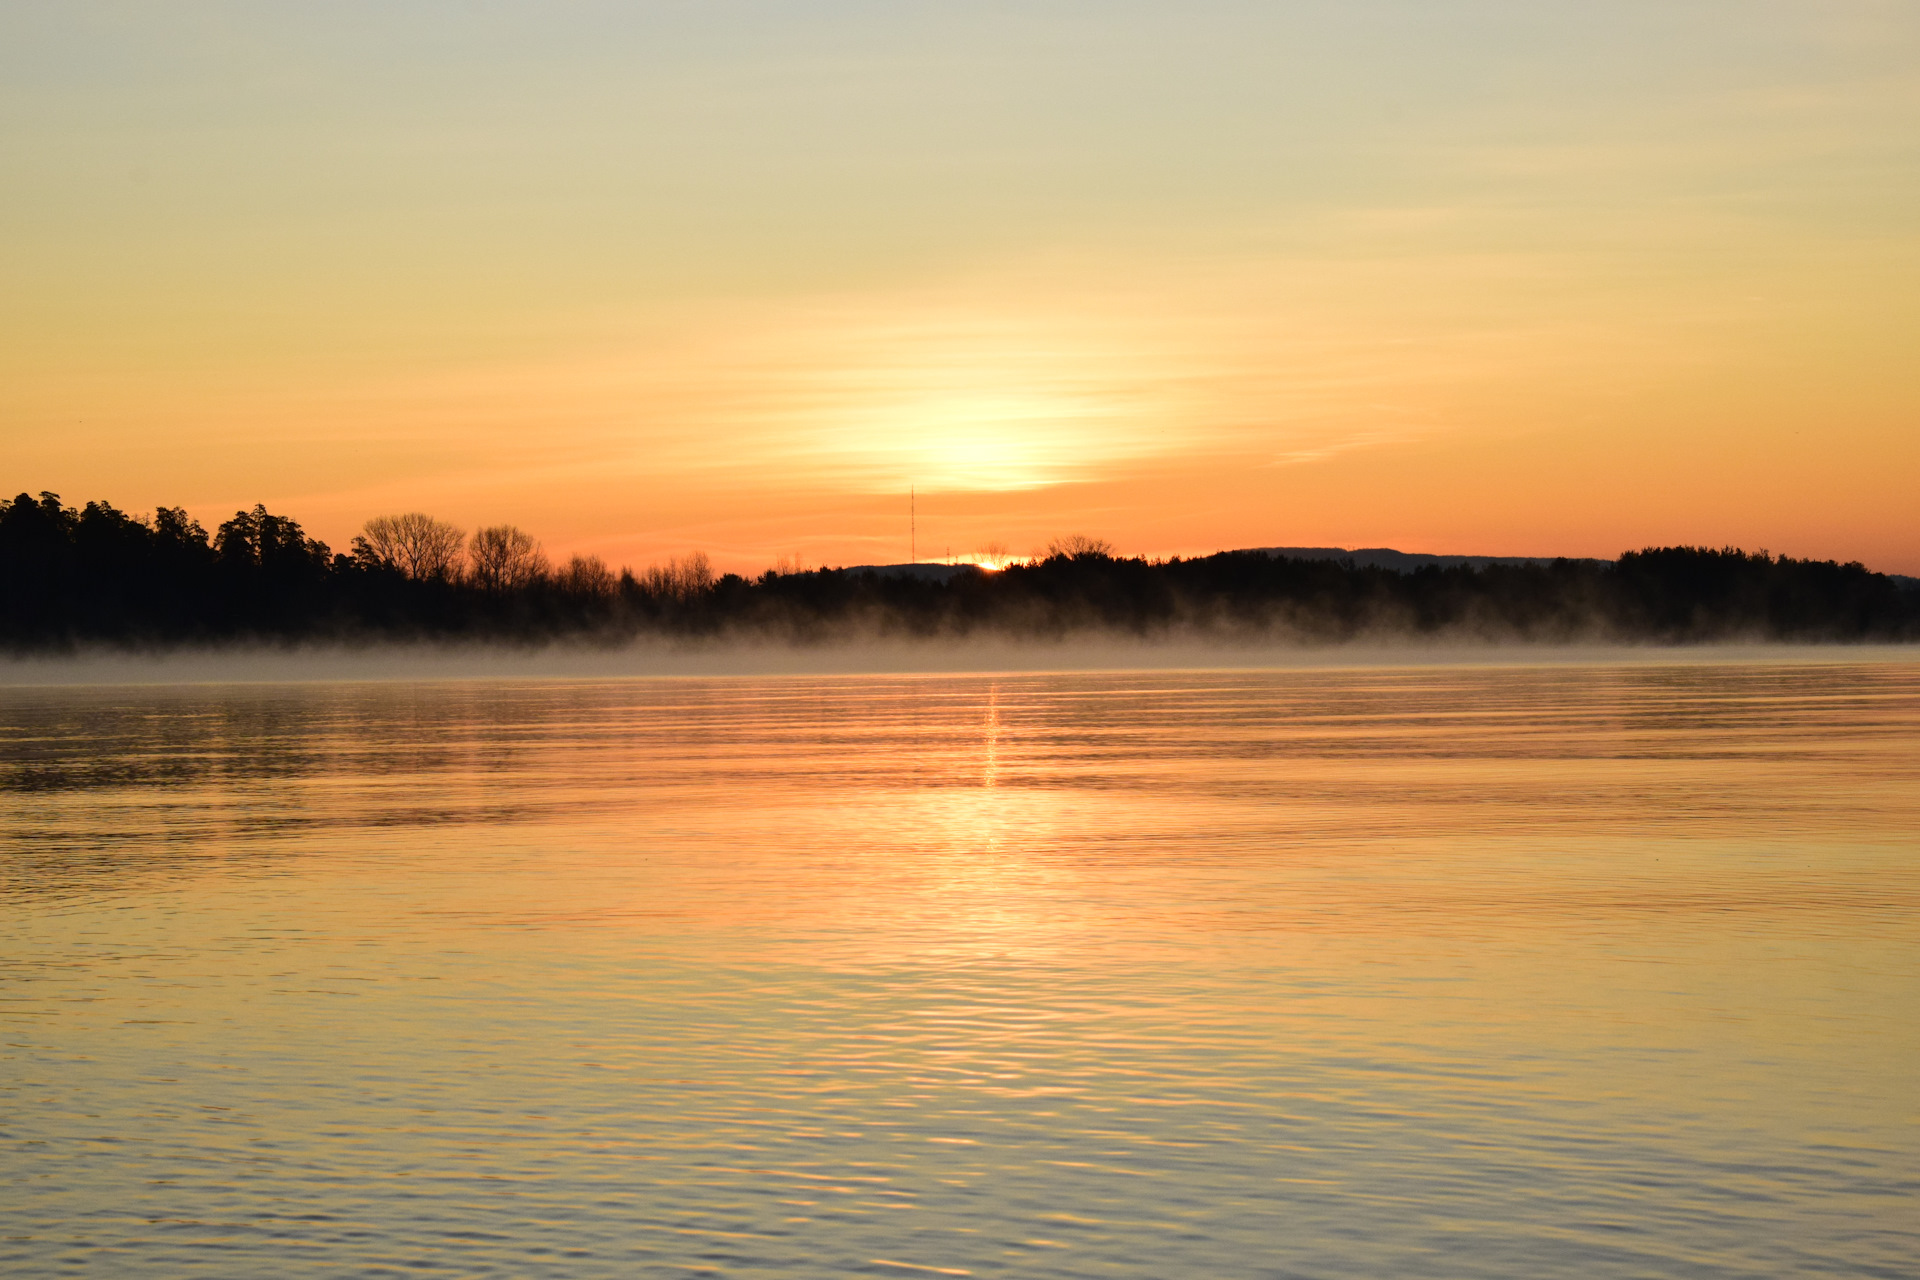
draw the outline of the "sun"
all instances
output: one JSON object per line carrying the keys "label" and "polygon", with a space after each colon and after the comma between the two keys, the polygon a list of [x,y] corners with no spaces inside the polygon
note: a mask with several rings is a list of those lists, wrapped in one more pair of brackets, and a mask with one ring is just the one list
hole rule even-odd
{"label": "sun", "polygon": [[1032,399],[1002,398],[971,398],[925,406],[912,415],[915,424],[907,431],[903,459],[916,479],[930,489],[1006,491],[1035,488],[1058,482],[1072,470],[1076,450],[1060,437],[1074,429],[1070,419],[1064,421],[1059,406],[1047,406]]}

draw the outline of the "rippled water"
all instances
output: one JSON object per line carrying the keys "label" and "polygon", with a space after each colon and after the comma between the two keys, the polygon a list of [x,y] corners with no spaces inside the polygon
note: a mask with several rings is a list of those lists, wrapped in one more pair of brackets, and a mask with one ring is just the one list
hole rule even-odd
{"label": "rippled water", "polygon": [[17,1272],[832,1276],[1915,1276],[1920,1251],[1920,663],[184,687],[0,691],[1,1267]]}

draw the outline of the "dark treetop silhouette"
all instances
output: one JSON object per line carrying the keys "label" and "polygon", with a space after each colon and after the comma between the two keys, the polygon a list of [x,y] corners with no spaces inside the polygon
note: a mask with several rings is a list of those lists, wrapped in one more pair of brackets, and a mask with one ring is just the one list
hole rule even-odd
{"label": "dark treetop silhouette", "polygon": [[0,502],[0,644],[15,652],[61,650],[84,644],[143,646],[266,640],[478,639],[536,641],[569,637],[610,643],[643,634],[776,637],[804,643],[856,636],[1059,636],[1096,629],[1145,636],[1180,633],[1246,640],[1337,642],[1388,635],[1537,641],[1770,639],[1804,641],[1920,640],[1920,584],[1847,564],[1689,547],[1652,548],[1605,560],[1424,564],[1408,573],[1376,563],[1245,550],[1164,562],[1114,556],[1106,543],[1082,536],[1056,540],[1045,559],[993,573],[965,570],[942,575],[862,569],[715,576],[700,553],[634,574],[579,555],[555,570],[529,535],[507,524],[472,535],[419,513],[371,520],[349,554],[334,554],[291,519],[254,506],[208,532],[178,507],[135,518],[97,500],[75,510],[48,492]]}

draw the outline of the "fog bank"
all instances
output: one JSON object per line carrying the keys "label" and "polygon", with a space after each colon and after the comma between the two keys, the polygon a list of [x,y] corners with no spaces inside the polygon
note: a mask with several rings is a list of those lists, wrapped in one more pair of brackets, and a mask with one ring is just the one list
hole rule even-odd
{"label": "fog bank", "polygon": [[697,644],[644,639],[616,647],[570,645],[516,646],[492,644],[244,645],[137,652],[115,649],[0,659],[0,687],[384,681],[672,678],[742,676],[1284,669],[1480,665],[1657,665],[1729,663],[1807,664],[1920,661],[1920,644],[1721,644],[1717,645],[1525,644],[1370,642],[1318,647],[1218,641],[1070,637],[1032,640],[989,638],[944,641],[882,640],[808,646],[711,640]]}

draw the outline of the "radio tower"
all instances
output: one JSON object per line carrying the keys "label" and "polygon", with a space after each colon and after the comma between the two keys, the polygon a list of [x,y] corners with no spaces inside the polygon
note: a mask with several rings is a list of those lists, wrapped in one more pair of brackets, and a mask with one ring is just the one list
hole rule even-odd
{"label": "radio tower", "polygon": [[910,563],[917,564],[917,493],[915,487],[910,484]]}

